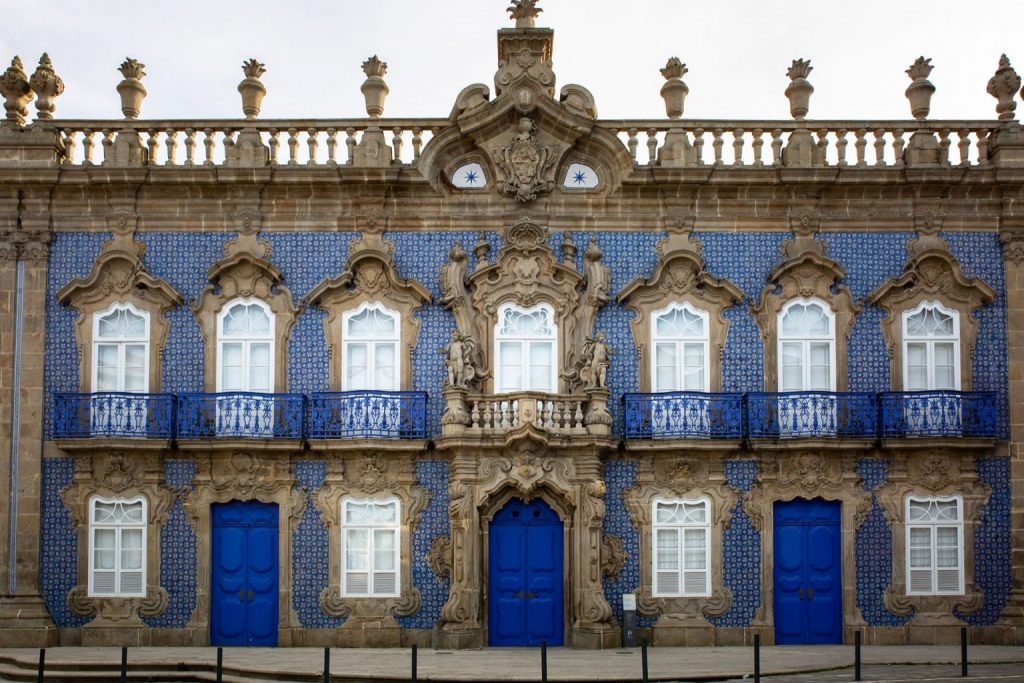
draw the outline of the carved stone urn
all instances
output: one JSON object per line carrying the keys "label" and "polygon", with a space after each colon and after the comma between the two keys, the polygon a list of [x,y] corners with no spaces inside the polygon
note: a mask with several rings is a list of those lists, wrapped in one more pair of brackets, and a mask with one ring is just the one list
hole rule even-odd
{"label": "carved stone urn", "polygon": [[1000,58],[998,68],[994,75],[987,84],[987,92],[997,99],[996,111],[1000,121],[1013,121],[1015,116],[1016,103],[1013,96],[1021,89],[1021,79],[1011,65],[1006,55],[1002,54]]}
{"label": "carved stone urn", "polygon": [[242,68],[246,78],[240,82],[237,89],[242,98],[242,109],[247,120],[254,120],[259,114],[262,101],[267,92],[266,88],[259,79],[266,71],[265,65],[259,62],[254,57],[243,63]]}
{"label": "carved stone urn", "polygon": [[787,76],[792,80],[785,91],[785,96],[789,99],[791,114],[795,120],[800,121],[804,120],[809,110],[809,99],[814,90],[813,86],[805,79],[813,69],[809,60],[792,60],[792,65],[787,71]]}
{"label": "carved stone urn", "polygon": [[364,96],[367,114],[373,118],[378,118],[383,114],[385,98],[389,92],[389,88],[383,78],[387,69],[387,63],[380,61],[375,54],[362,64],[362,68],[367,77],[360,89]]}
{"label": "carved stone urn", "polygon": [[38,65],[30,80],[30,87],[39,96],[36,102],[37,120],[52,120],[55,109],[55,98],[64,92],[64,83],[56,74],[53,68],[52,63],[46,52],[41,57]]}
{"label": "carved stone urn", "polygon": [[926,119],[930,110],[930,100],[936,89],[934,85],[927,79],[934,67],[930,63],[931,59],[921,56],[905,71],[912,80],[911,84],[904,93],[910,102],[912,116],[917,120],[922,121]]}
{"label": "carved stone urn", "polygon": [[688,71],[685,64],[676,57],[671,57],[660,71],[666,80],[659,93],[665,101],[666,113],[670,119],[679,119],[683,116],[685,99],[689,91],[688,87],[681,79]]}
{"label": "carved stone urn", "polygon": [[140,116],[142,102],[147,94],[146,88],[142,85],[141,80],[145,75],[144,69],[145,65],[132,58],[128,58],[120,65],[119,70],[124,78],[116,87],[121,99],[121,108],[125,119],[136,119]]}
{"label": "carved stone urn", "polygon": [[24,125],[28,113],[27,106],[34,96],[20,58],[16,55],[12,60],[10,67],[0,77],[0,92],[5,100],[6,119],[19,126]]}

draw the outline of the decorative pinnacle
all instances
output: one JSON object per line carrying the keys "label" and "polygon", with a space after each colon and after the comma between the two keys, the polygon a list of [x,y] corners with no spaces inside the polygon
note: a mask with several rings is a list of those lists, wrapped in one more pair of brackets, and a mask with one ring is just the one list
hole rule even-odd
{"label": "decorative pinnacle", "polygon": [[37,94],[36,107],[38,112],[37,119],[50,120],[55,109],[54,99],[64,92],[64,83],[54,70],[52,62],[48,54],[43,52],[37,67],[30,80],[30,86]]}
{"label": "decorative pinnacle", "polygon": [[126,60],[122,63],[118,69],[122,74],[125,79],[130,79],[138,80],[142,78],[146,75],[144,71],[145,65],[135,59],[126,57]]}
{"label": "decorative pinnacle", "polygon": [[677,57],[673,57],[669,58],[664,68],[660,69],[660,72],[666,80],[675,79],[681,79],[688,71],[685,64]]}
{"label": "decorative pinnacle", "polygon": [[934,67],[930,63],[932,58],[925,58],[920,55],[906,72],[912,80],[927,79]]}
{"label": "decorative pinnacle", "polygon": [[996,107],[999,120],[1004,121],[1011,121],[1015,119],[1014,112],[1017,106],[1013,99],[1022,84],[1021,78],[1012,67],[1007,56],[1003,53],[999,61],[999,67],[987,85],[987,92],[998,100]]}
{"label": "decorative pinnacle", "polygon": [[382,77],[386,74],[387,68],[387,63],[380,60],[374,55],[362,64],[362,68],[365,74],[368,78],[377,77]]}
{"label": "decorative pinnacle", "polygon": [[535,19],[543,9],[536,7],[538,0],[512,0],[512,4],[508,7],[506,11],[510,12],[510,18],[516,21],[515,28],[519,29],[524,28],[535,28]]}
{"label": "decorative pinnacle", "polygon": [[19,57],[15,56],[9,68],[0,75],[0,93],[4,98],[4,104],[7,120],[12,121],[19,126],[24,125],[28,113],[26,105],[35,97],[31,88],[22,63]]}
{"label": "decorative pinnacle", "polygon": [[254,58],[251,58],[242,63],[242,67],[244,74],[247,78],[258,79],[266,72],[265,65]]}
{"label": "decorative pinnacle", "polygon": [[792,65],[787,71],[787,76],[794,81],[807,78],[813,69],[810,60],[797,59],[792,61]]}

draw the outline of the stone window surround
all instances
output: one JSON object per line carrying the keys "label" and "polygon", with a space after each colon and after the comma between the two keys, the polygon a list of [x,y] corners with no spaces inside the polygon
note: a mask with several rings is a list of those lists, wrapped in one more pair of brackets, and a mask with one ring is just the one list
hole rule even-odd
{"label": "stone window surround", "polygon": [[[900,363],[903,367],[900,373],[902,387],[907,387],[907,365],[904,361],[908,356],[907,325],[910,317],[926,309],[935,309],[952,317],[954,331],[952,337],[946,337],[939,339],[921,339],[926,343],[933,343],[937,341],[953,342],[955,356],[959,362],[954,365],[954,389],[959,390],[962,385],[962,377],[964,366],[964,360],[961,351],[961,335],[960,312],[946,307],[939,301],[930,301],[924,300],[912,309],[903,310],[901,315],[900,336],[902,340],[899,357]],[[934,375],[934,361],[929,366],[929,373]]]}
{"label": "stone window surround", "polygon": [[[402,573],[401,550],[403,546],[402,532],[403,528],[401,513],[402,509],[401,501],[395,496],[365,497],[356,492],[343,495],[339,502],[340,510],[338,520],[338,532],[340,536],[340,558],[339,565],[340,573],[341,597],[346,599],[377,598],[392,598],[401,596],[392,594],[382,593],[376,590],[363,594],[348,592],[345,577],[347,562],[345,561],[347,549],[345,539],[347,529],[345,523],[345,508],[347,503],[393,503],[397,506],[398,520],[397,525],[361,525],[372,533],[378,529],[393,529],[398,537],[395,550],[398,555],[395,565],[396,589],[400,590],[402,585]],[[368,558],[367,573],[374,574],[375,551]]]}
{"label": "stone window surround", "polygon": [[[411,348],[409,354],[402,354],[402,316],[400,312],[389,308],[379,301],[364,301],[357,307],[344,310],[341,315],[341,334],[339,341],[342,351],[338,356],[340,365],[337,370],[342,392],[350,389],[345,386],[345,368],[349,361],[349,346],[350,342],[345,339],[345,329],[350,319],[366,310],[375,310],[394,318],[396,322],[396,333],[394,337],[386,339],[361,338],[357,341],[369,343],[390,342],[395,343],[395,371],[398,375],[396,383],[398,387],[402,387],[404,378],[402,356],[411,356]],[[367,372],[373,372],[374,366],[368,365]],[[371,355],[367,354],[368,361]]]}
{"label": "stone window surround", "polygon": [[[685,593],[685,580],[680,581],[683,585],[683,593],[654,593],[652,584],[652,597],[657,598],[700,597],[711,597],[710,581],[712,564],[711,556],[715,538],[712,528],[712,504],[709,496],[689,497],[675,497],[657,496],[651,502],[652,509],[651,516],[652,523],[651,546],[652,578],[657,569],[656,565],[658,556],[657,537],[656,532],[661,528],[669,527],[683,529],[692,529],[699,528],[705,532],[704,548],[705,562],[705,590],[698,593]],[[669,525],[656,523],[658,503],[687,504],[701,503],[704,507],[705,513],[705,523],[701,525]],[[680,561],[678,570],[681,576],[687,571],[685,564],[685,533],[681,533],[679,537],[679,545],[677,549]]]}
{"label": "stone window surround", "polygon": [[[97,347],[103,343],[116,343],[120,344],[137,343],[145,343],[145,368],[144,375],[146,382],[146,388],[142,393],[149,393],[151,378],[150,366],[153,360],[151,351],[152,341],[151,323],[152,317],[148,311],[142,310],[133,305],[130,301],[113,303],[106,309],[93,312],[91,324],[92,343],[90,347],[89,361],[91,366],[89,374],[90,380],[88,385],[83,385],[95,390],[98,384],[98,358],[96,352]],[[123,339],[111,340],[102,340],[98,337],[99,323],[102,318],[115,312],[126,310],[138,315],[144,319],[145,327],[144,340],[127,340]]]}
{"label": "stone window surround", "polygon": [[[539,342],[550,341],[552,345],[552,366],[549,379],[549,384],[553,389],[557,387],[560,368],[559,326],[555,318],[554,308],[546,302],[541,302],[529,307],[521,306],[514,302],[506,301],[498,306],[495,318],[493,355],[494,361],[494,381],[496,393],[503,380],[500,373],[502,365],[499,349],[502,342],[518,342],[522,344],[522,352],[523,388],[514,391],[531,391],[526,386],[529,382],[529,371],[531,367],[528,350],[532,342]],[[552,326],[554,334],[548,337],[536,336],[504,336],[500,334],[503,316],[510,311],[526,315],[536,312],[545,311]]]}
{"label": "stone window surround", "polygon": [[[109,497],[97,495],[89,496],[88,505],[88,524],[89,528],[88,559],[88,597],[93,598],[140,598],[145,597],[149,581],[146,557],[148,545],[148,500],[142,495],[130,497],[121,496]],[[123,570],[120,566],[120,558],[116,557],[115,564],[118,568],[117,573],[117,583],[115,587],[115,594],[95,594],[94,582],[96,570],[94,565],[95,559],[95,539],[97,526],[113,526],[117,528],[116,536],[120,539],[120,530],[126,528],[141,528],[142,534],[142,562],[141,566],[142,580],[142,589],[140,594],[121,594],[120,585],[120,576]],[[94,514],[97,503],[113,503],[132,504],[137,502],[142,502],[143,522],[141,526],[124,524],[110,525],[99,525],[94,520]]]}
{"label": "stone window surround", "polygon": [[[948,522],[944,524],[929,523],[921,524],[905,522],[904,546],[906,554],[904,558],[905,572],[905,583],[908,595],[964,595],[964,571],[965,553],[963,523],[963,501],[960,495],[942,496],[920,496],[907,495],[904,499],[904,520],[909,520],[909,510],[911,501],[922,502],[936,501],[941,502],[955,502],[957,506],[957,519],[953,522]],[[958,533],[958,546],[957,544],[959,587],[957,591],[947,592],[937,590],[925,592],[913,592],[909,590],[911,565],[909,556],[910,550],[910,537],[911,529],[915,527],[925,527],[930,529],[936,526],[956,526]],[[933,567],[937,565],[937,545],[929,545],[930,551],[933,556]]]}
{"label": "stone window surround", "polygon": [[[806,336],[784,337],[781,331],[782,321],[791,308],[799,304],[817,304],[822,306],[829,321],[830,332],[828,336],[830,359],[830,391],[836,391],[837,382],[836,363],[836,316],[829,304],[815,297],[807,298],[800,297],[786,301],[777,314],[776,339],[777,375],[781,380],[783,359],[781,350],[783,343],[787,341],[797,341],[801,342],[812,341],[825,341],[825,337],[817,338]],[[804,358],[802,354],[801,370],[805,371],[810,361],[810,357]]]}
{"label": "stone window surround", "polygon": [[[222,385],[223,357],[222,348],[225,343],[233,340],[245,342],[260,341],[264,339],[250,335],[243,337],[229,337],[223,334],[223,325],[228,313],[233,306],[237,304],[258,306],[269,317],[271,332],[265,339],[271,345],[270,362],[270,376],[273,387],[274,382],[276,363],[276,345],[277,341],[274,337],[276,318],[275,314],[265,302],[258,299],[243,297],[238,297],[225,303],[216,316],[216,333],[214,374],[216,391],[223,391]],[[243,361],[243,369],[248,384],[250,366]]]}

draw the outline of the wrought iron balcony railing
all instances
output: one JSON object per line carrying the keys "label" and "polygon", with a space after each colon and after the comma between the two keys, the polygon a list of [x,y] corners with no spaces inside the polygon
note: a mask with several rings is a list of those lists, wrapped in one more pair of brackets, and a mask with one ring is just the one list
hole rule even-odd
{"label": "wrought iron balcony railing", "polygon": [[743,394],[737,393],[668,392],[664,393],[628,393],[623,396],[625,439],[691,438],[728,438],[737,439],[743,437]]}
{"label": "wrought iron balcony railing", "polygon": [[171,439],[174,433],[174,398],[172,394],[148,394],[121,392],[100,392],[91,394],[75,393],[57,393],[54,398],[53,434],[56,439],[101,437],[115,438],[154,438]]}
{"label": "wrought iron balcony railing", "polygon": [[348,392],[313,393],[309,401],[309,437],[321,439],[354,438],[380,438],[421,439],[426,437],[426,392],[408,391],[350,391]]}
{"label": "wrought iron balcony railing", "polygon": [[177,395],[177,437],[186,439],[205,438],[226,438],[303,439],[305,422],[305,397],[300,394],[270,394],[246,392],[226,392],[222,393],[190,393]]}
{"label": "wrought iron balcony railing", "polygon": [[995,437],[997,433],[998,414],[995,392],[966,392],[945,390],[943,391],[889,392],[880,395],[881,433],[884,438],[923,437]]}
{"label": "wrought iron balcony railing", "polygon": [[875,438],[877,434],[877,395],[873,393],[816,392],[752,393],[747,394],[747,425],[749,438],[841,437],[854,438]]}

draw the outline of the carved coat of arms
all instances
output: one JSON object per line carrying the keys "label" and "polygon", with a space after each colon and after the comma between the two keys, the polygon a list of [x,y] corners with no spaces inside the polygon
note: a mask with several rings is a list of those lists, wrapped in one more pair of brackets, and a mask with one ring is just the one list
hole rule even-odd
{"label": "carved coat of arms", "polygon": [[534,121],[524,116],[518,123],[518,132],[511,144],[501,149],[497,159],[506,177],[503,188],[506,194],[514,195],[517,200],[523,202],[531,201],[537,198],[538,194],[549,192],[549,186],[543,177],[548,168],[554,160],[551,148],[539,145],[534,131]]}

